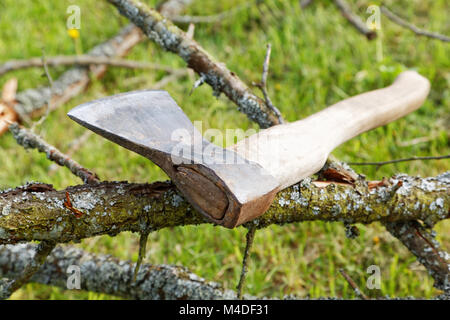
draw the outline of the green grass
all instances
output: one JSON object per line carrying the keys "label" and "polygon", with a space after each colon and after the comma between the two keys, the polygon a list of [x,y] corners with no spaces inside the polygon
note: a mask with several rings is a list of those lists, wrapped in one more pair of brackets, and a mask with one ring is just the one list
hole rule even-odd
{"label": "green grass", "polygon": [[[352,28],[329,1],[317,1],[303,12],[298,6],[298,0],[280,1],[268,0],[259,9],[254,5],[218,23],[195,26],[195,39],[217,59],[224,62],[246,82],[259,81],[267,42],[273,44],[268,86],[271,97],[288,121],[300,119],[348,96],[387,85],[403,70],[412,68],[429,78],[432,84],[431,94],[422,108],[414,113],[387,126],[362,135],[346,143],[334,151],[334,155],[345,161],[377,161],[413,156],[440,155],[449,154],[450,90],[450,45],[441,42],[417,36],[382,17],[382,35],[379,40],[369,42]],[[438,292],[432,287],[432,280],[409,252],[378,224],[359,226],[361,234],[356,240],[346,239],[342,223],[309,222],[281,227],[275,226],[257,232],[245,290],[249,294],[281,297],[286,294],[315,297],[324,296],[354,297],[353,291],[338,272],[343,267],[368,295],[374,297],[384,295],[430,297]],[[127,21],[104,1],[47,1],[5,0],[0,3],[0,61],[40,56],[44,47],[47,55],[75,54],[74,44],[67,34],[65,23],[67,6],[73,4],[81,6],[81,41],[84,51],[115,34]],[[245,235],[244,228],[231,230],[206,225],[162,230],[150,235],[146,262],[181,264],[204,278],[223,283],[226,288],[235,288],[240,272]],[[164,76],[162,72],[116,69],[110,68],[103,79],[93,83],[88,90],[51,114],[38,131],[48,141],[64,151],[72,140],[86,130],[67,118],[66,111],[80,103],[114,93],[147,88]],[[73,157],[83,165],[96,171],[102,179],[148,182],[167,178],[160,170],[144,158],[93,135]],[[187,76],[165,87],[192,120],[202,120],[205,128],[257,128],[224,97],[214,98],[210,87],[203,85],[188,96],[194,80]],[[48,174],[49,163],[44,155],[18,147],[9,133],[0,138],[0,187],[16,186],[31,180],[51,183],[58,189],[81,182],[62,167],[53,176]],[[387,1],[391,8],[413,23],[446,34],[450,34],[448,19],[449,4],[447,0],[419,1]],[[372,180],[402,172],[412,175],[430,176],[449,170],[449,160],[400,163],[379,168],[361,166],[358,170]],[[137,259],[138,235],[125,233],[113,238],[107,236],[84,240],[79,246],[94,252],[112,254],[123,259]],[[13,295],[14,299],[98,299],[115,298],[100,294],[64,290],[31,283]],[[185,66],[180,58],[147,41],[132,50],[128,58],[154,62],[177,67]],[[12,75],[19,79],[19,90],[48,84],[41,68],[14,72],[0,79],[0,87]],[[220,12],[245,1],[197,1],[188,8],[187,13],[202,15]],[[381,266],[382,290],[366,290],[367,267],[374,264]],[[444,245],[450,248],[449,222],[438,224],[437,230]],[[370,1],[358,1],[354,8],[361,17],[367,17],[365,10]],[[418,137],[430,137],[429,141],[406,146],[402,144]],[[63,72],[64,67],[50,70],[54,79]],[[382,58],[377,51],[377,46],[382,48]]]}

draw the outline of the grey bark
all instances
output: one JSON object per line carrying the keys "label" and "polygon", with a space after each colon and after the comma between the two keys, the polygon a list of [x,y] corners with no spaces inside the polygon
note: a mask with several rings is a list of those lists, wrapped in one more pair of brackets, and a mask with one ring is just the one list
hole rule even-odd
{"label": "grey bark", "polygon": [[[95,255],[74,247],[57,246],[48,257],[46,262],[38,272],[33,275],[30,281],[67,289],[67,280],[69,276],[67,270],[69,266],[80,266],[81,284],[81,289],[84,290],[114,295],[129,299],[148,299],[167,300],[188,299],[199,300],[222,299],[236,299],[236,294],[232,291],[223,289],[218,283],[209,282],[180,266],[142,264],[135,282],[133,279],[135,263],[128,261],[122,261],[108,255]],[[0,246],[0,277],[14,278],[21,276],[28,265],[33,261],[36,245],[30,244]]]}

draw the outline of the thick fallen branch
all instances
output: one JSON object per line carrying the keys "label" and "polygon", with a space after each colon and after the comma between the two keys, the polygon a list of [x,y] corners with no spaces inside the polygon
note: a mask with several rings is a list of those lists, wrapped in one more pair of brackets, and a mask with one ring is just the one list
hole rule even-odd
{"label": "thick fallen branch", "polygon": [[352,12],[351,8],[345,0],[334,0],[334,2],[341,12],[344,17],[361,33],[366,36],[368,40],[372,40],[372,39],[376,38],[377,33],[373,30],[369,29],[365,23],[358,16]]}
{"label": "thick fallen branch", "polygon": [[450,42],[450,37],[434,32],[428,31],[417,27],[413,24],[410,23],[404,20],[395,14],[391,11],[385,6],[381,6],[381,12],[384,14],[393,22],[414,32],[416,35],[423,36],[440,40],[446,42]]}
{"label": "thick fallen branch", "polygon": [[[222,299],[236,299],[236,294],[230,290],[224,290],[218,283],[209,282],[190,272],[185,267],[166,265],[155,265],[145,264],[141,265],[136,281],[132,281],[135,263],[128,261],[122,261],[107,255],[95,255],[74,247],[58,246],[53,250],[40,270],[32,277],[30,281],[67,289],[67,280],[69,275],[66,270],[71,266],[80,266],[81,289],[96,292],[109,294],[131,299],[143,299],[174,300],[178,299],[199,300]],[[25,267],[32,262],[36,246],[31,244],[13,245],[0,246],[0,277],[16,278],[23,274]]]}
{"label": "thick fallen branch", "polygon": [[[104,234],[114,235],[123,231],[141,232],[148,230],[158,230],[162,228],[205,223],[204,218],[198,213],[179,195],[174,186],[168,183],[140,184],[133,184],[125,182],[105,182],[98,184],[73,186],[61,191],[53,190],[50,185],[38,184],[30,184],[11,190],[7,190],[0,194],[0,244],[14,243],[37,240],[51,240],[59,243],[82,239]],[[384,182],[375,187],[353,186],[349,184],[335,184],[328,182],[311,182],[308,178],[298,184],[279,192],[273,204],[263,216],[250,222],[260,228],[272,225],[314,220],[329,221],[341,221],[347,223],[370,223],[376,221],[384,222],[422,220],[431,225],[449,217],[450,205],[450,173],[433,178],[419,178],[402,175],[391,178],[388,185]],[[77,219],[72,212],[65,207],[66,191],[70,197],[73,207],[83,214]]]}
{"label": "thick fallen branch", "polygon": [[[121,59],[104,56],[80,55],[78,56],[61,56],[47,57],[46,60],[47,65],[53,67],[58,66],[77,65],[81,66],[102,65],[135,69],[151,69],[171,72],[175,69],[169,67],[157,64],[145,62]],[[42,58],[35,57],[33,58],[22,60],[12,60],[8,61],[2,65],[0,65],[0,76],[8,72],[21,69],[37,67],[44,67],[44,62]]]}
{"label": "thick fallen branch", "polygon": [[0,281],[0,301],[8,298],[16,291],[21,287],[26,284],[37,271],[41,268],[45,261],[47,257],[52,251],[55,247],[55,242],[42,241],[38,246],[35,246],[35,254],[31,256],[29,262],[19,275],[16,276],[14,280],[6,280]]}
{"label": "thick fallen branch", "polygon": [[[47,261],[37,273],[31,278],[31,282],[54,286],[67,290],[67,281],[70,274],[66,273],[70,266],[80,266],[81,290],[110,294],[128,299],[151,300],[175,300],[179,299],[196,300],[207,300],[218,299],[222,300],[237,299],[236,292],[224,289],[217,283],[207,281],[181,266],[142,264],[136,283],[133,279],[133,272],[135,264],[129,261],[120,260],[109,255],[96,255],[71,246],[58,246],[52,251]],[[32,260],[36,246],[32,244],[10,245],[0,246],[0,277],[14,278],[23,274],[25,268]],[[244,294],[243,299],[255,299],[256,297]],[[441,295],[435,299],[448,299],[447,295]],[[297,299],[297,296],[285,296],[285,299]],[[320,298],[336,300],[340,298]],[[407,299],[414,299],[412,296]]]}
{"label": "thick fallen branch", "polygon": [[185,33],[164,17],[155,10],[149,8],[140,2],[132,0],[108,0],[111,4],[115,5],[124,16],[141,28],[144,33],[163,48],[178,55],[195,71],[200,75],[201,79],[212,87],[216,96],[223,93],[233,102],[237,105],[239,110],[244,113],[252,120],[259,124],[262,128],[266,128],[270,126],[278,123],[278,118],[270,109],[262,99],[255,95],[237,75],[226,68],[225,64],[218,62],[195,41],[187,37]]}

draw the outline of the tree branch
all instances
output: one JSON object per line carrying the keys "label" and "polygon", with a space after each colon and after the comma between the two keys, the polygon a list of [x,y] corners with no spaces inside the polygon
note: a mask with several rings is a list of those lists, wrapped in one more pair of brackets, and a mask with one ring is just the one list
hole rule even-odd
{"label": "tree branch", "polygon": [[[86,88],[90,82],[92,77],[101,79],[107,68],[105,64],[93,66],[76,66],[63,73],[54,83],[54,90],[53,94],[48,86],[40,87],[26,90],[17,94],[16,102],[13,106],[22,121],[29,121],[30,118],[36,117],[42,114],[49,100],[53,109],[57,108],[72,98],[76,96]],[[87,56],[91,56],[95,59],[112,59],[125,56],[133,47],[144,39],[144,35],[139,28],[132,24],[123,28],[112,38],[96,46],[88,52]],[[180,14],[186,5],[190,3],[190,0],[169,0],[161,4],[158,10],[167,17],[176,16]]]}
{"label": "tree branch", "polygon": [[435,280],[434,287],[438,289],[443,290],[446,294],[450,294],[450,254],[440,248],[440,244],[434,238],[433,234],[428,231],[416,221],[410,221],[406,222],[389,222],[384,224],[390,233],[401,241],[417,258],[420,263],[424,265],[430,275]]}
{"label": "tree branch", "polygon": [[[104,234],[115,235],[123,231],[140,232],[150,230],[155,231],[162,228],[205,223],[203,216],[198,213],[184,200],[170,183],[136,184],[124,182],[103,182],[99,184],[73,186],[61,191],[54,190],[50,185],[31,183],[12,190],[7,190],[0,194],[0,244],[14,243],[37,240],[51,240],[59,243],[78,240]],[[356,186],[326,182],[312,182],[307,179],[278,193],[272,205],[264,215],[248,223],[247,226],[256,225],[259,229],[274,224],[283,224],[304,221],[318,220],[325,221],[339,221],[347,223],[370,223],[376,221],[384,222],[422,220],[431,225],[449,217],[450,207],[450,173],[433,178],[421,178],[402,175],[391,178],[388,185],[380,183],[377,187]],[[67,193],[70,197],[73,207],[83,213],[78,219],[64,205]]]}
{"label": "tree branch", "polygon": [[93,172],[85,168],[75,161],[48,143],[31,131],[18,125],[17,123],[12,123],[9,128],[17,142],[26,149],[32,148],[46,154],[48,159],[55,162],[61,166],[65,166],[75,175],[82,179],[83,183],[96,183],[100,181],[97,175]]}
{"label": "tree branch", "polygon": [[368,40],[372,40],[372,39],[376,38],[377,33],[373,30],[369,29],[363,21],[357,15],[353,13],[350,7],[346,1],[344,0],[334,0],[335,5],[338,7],[344,17],[361,33],[366,36]]}
{"label": "tree branch", "polygon": [[244,252],[243,258],[242,267],[240,278],[237,287],[237,297],[238,299],[242,299],[243,293],[243,287],[245,283],[247,273],[248,269],[248,262],[256,231],[256,227],[257,226],[253,225],[249,227],[246,237],[246,246]]}
{"label": "tree branch", "polygon": [[363,299],[364,300],[369,300],[369,298],[361,291],[357,285],[350,276],[346,273],[344,269],[340,268],[339,271],[344,278],[352,288],[357,296]]}
{"label": "tree branch", "polygon": [[391,11],[385,6],[381,6],[381,12],[387,16],[391,21],[397,24],[414,32],[416,35],[423,36],[440,40],[444,42],[450,42],[450,37],[434,32],[429,31],[421,29],[410,23],[404,20],[395,14]]}
{"label": "tree branch", "polygon": [[239,110],[244,113],[252,120],[259,124],[263,129],[279,123],[277,117],[270,109],[263,100],[258,97],[249,89],[245,83],[238,78],[236,74],[227,69],[223,63],[219,63],[196,42],[188,38],[185,33],[164,17],[155,10],[149,8],[140,2],[132,0],[107,0],[112,4],[118,8],[119,12],[142,29],[147,36],[163,48],[180,56],[187,64],[191,68],[199,74],[201,78],[213,88],[214,94],[216,96],[223,92],[233,103],[237,104]]}
{"label": "tree branch", "polygon": [[431,156],[417,157],[417,156],[406,158],[390,160],[386,161],[374,162],[350,162],[347,164],[352,165],[375,165],[379,167],[384,166],[382,165],[397,163],[401,162],[414,161],[433,160],[437,160],[446,159],[450,158],[450,155],[445,155],[443,156]]}
{"label": "tree branch", "polygon": [[[91,75],[95,78],[101,77],[107,68],[104,64],[91,67],[81,67],[79,66],[71,68],[54,81],[54,92],[47,86],[30,89],[18,93],[16,97],[16,102],[13,106],[22,121],[26,121],[33,117],[37,117],[43,113],[48,102],[50,101],[50,105],[54,109],[65,103],[85,89],[90,82]],[[110,58],[123,56],[127,54],[129,50],[142,40],[143,36],[141,31],[133,25],[122,28],[116,36],[94,47],[88,54],[97,57],[106,57]]]}
{"label": "tree branch", "polygon": [[[104,56],[78,55],[74,56],[55,56],[46,58],[46,64],[53,67],[58,66],[76,65],[80,66],[103,65],[134,69],[151,69],[169,72],[175,71],[173,68],[157,64],[139,61],[121,59]],[[43,67],[44,65],[42,58],[29,58],[31,59],[12,60],[8,61],[2,65],[0,65],[0,76],[5,74],[5,73],[21,69],[36,67]]]}
{"label": "tree branch", "polygon": [[16,291],[28,282],[31,278],[41,267],[44,263],[47,257],[52,251],[55,247],[55,243],[47,241],[43,241],[37,246],[35,246],[35,251],[34,255],[29,259],[31,260],[29,263],[25,264],[26,266],[21,273],[14,278],[14,280],[4,280],[4,285],[0,285],[0,300],[4,300],[8,298]]}
{"label": "tree branch", "polygon": [[[80,267],[81,289],[96,292],[114,295],[129,299],[155,299],[164,300],[185,299],[192,300],[227,299],[236,299],[236,294],[230,290],[225,290],[217,283],[208,281],[190,272],[186,268],[178,266],[142,264],[137,279],[133,282],[133,275],[135,264],[129,261],[122,261],[109,255],[95,255],[74,247],[59,246],[54,249],[41,269],[32,277],[31,281],[67,289],[68,267],[74,265]],[[13,245],[0,246],[0,276],[11,278],[17,277],[23,274],[26,265],[31,264],[36,246],[31,244]]]}

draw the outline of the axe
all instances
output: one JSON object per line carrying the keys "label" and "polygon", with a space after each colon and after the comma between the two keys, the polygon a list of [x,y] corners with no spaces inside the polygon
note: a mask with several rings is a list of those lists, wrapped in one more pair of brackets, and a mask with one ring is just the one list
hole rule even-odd
{"label": "axe", "polygon": [[215,223],[232,228],[262,215],[271,204],[277,192],[319,171],[325,163],[330,152],[344,142],[364,132],[391,122],[417,109],[425,101],[430,89],[429,81],[414,71],[407,71],[400,74],[390,86],[348,98],[306,118],[292,123],[277,125],[254,134],[225,149],[211,143],[202,136],[182,110],[166,91],[143,90],[124,93],[89,102],[74,108],[67,114],[71,119],[102,136],[149,159],[163,169],[194,208]]}

